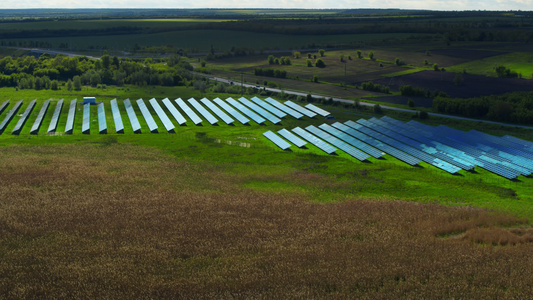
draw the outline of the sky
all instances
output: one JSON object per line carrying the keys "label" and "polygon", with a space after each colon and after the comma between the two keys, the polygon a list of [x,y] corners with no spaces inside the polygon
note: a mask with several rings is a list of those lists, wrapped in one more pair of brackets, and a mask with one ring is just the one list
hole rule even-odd
{"label": "sky", "polygon": [[19,0],[17,1],[0,1],[0,9],[43,8],[304,8],[308,9],[329,8],[389,8],[443,10],[526,10],[533,11],[533,0],[418,0],[159,0],[155,1],[147,0],[28,0]]}

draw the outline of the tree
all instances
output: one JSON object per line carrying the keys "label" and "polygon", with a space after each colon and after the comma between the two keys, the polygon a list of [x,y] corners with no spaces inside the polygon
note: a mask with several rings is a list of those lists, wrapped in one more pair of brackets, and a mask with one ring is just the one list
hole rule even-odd
{"label": "tree", "polygon": [[307,67],[313,67],[313,64],[311,59],[307,59],[306,61]]}
{"label": "tree", "polygon": [[408,99],[408,106],[412,108],[413,107],[415,107],[415,103],[413,99]]}
{"label": "tree", "polygon": [[293,56],[296,60],[297,59],[301,58],[301,52],[297,51],[295,51],[293,52]]}
{"label": "tree", "polygon": [[319,59],[316,60],[315,66],[320,68],[324,68],[326,65],[323,60],[319,58]]}
{"label": "tree", "polygon": [[58,90],[58,82],[57,80],[53,80],[51,83],[51,90]]}
{"label": "tree", "polygon": [[344,54],[341,54],[339,57],[340,62],[345,62],[345,58]]}
{"label": "tree", "polygon": [[72,91],[73,87],[73,83],[71,79],[68,79],[67,84],[67,89],[68,91]]}
{"label": "tree", "polygon": [[382,114],[383,112],[381,106],[379,104],[375,104],[373,108],[373,112],[377,114]]}
{"label": "tree", "polygon": [[318,75],[313,75],[312,80],[313,82],[318,83],[319,79]]}
{"label": "tree", "polygon": [[74,90],[79,91],[81,90],[81,85],[82,87],[81,81],[81,77],[77,75],[73,77],[73,82]]}
{"label": "tree", "polygon": [[434,71],[439,71],[439,69],[438,64],[434,63],[436,64],[433,64],[433,67]]}
{"label": "tree", "polygon": [[271,65],[275,63],[275,57],[273,55],[269,55],[268,58],[268,63]]}
{"label": "tree", "polygon": [[356,53],[358,58],[361,59],[362,57],[362,51],[361,50],[357,50]]}
{"label": "tree", "polygon": [[324,57],[325,53],[325,50],[324,49],[320,49],[319,52],[320,56],[323,57]]}
{"label": "tree", "polygon": [[374,60],[374,53],[375,52],[371,51],[369,53],[369,58],[372,60]]}

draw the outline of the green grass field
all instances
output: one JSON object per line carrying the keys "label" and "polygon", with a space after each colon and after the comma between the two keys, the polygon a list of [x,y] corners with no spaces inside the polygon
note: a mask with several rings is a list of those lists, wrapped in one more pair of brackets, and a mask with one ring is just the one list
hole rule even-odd
{"label": "green grass field", "polygon": [[518,73],[522,74],[523,78],[533,79],[533,53],[529,52],[514,52],[512,53],[504,54],[500,55],[473,61],[467,63],[459,64],[449,68],[450,71],[457,72],[463,72],[465,69],[467,73],[493,77],[497,76],[495,69],[497,66],[502,65]]}

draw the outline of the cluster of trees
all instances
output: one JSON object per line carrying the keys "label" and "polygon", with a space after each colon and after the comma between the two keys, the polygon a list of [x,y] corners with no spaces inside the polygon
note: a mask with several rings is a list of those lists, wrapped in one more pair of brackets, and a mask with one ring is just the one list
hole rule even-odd
{"label": "cluster of trees", "polygon": [[495,72],[496,72],[498,77],[503,78],[522,78],[522,74],[512,70],[502,65],[499,66],[495,68]]}
{"label": "cluster of trees", "polygon": [[269,55],[267,60],[269,65],[290,65],[292,64],[291,59],[289,56],[283,56],[280,58],[278,58],[273,55]]}
{"label": "cluster of trees", "polygon": [[447,98],[448,96],[445,92],[434,90],[436,91],[432,91],[421,88],[410,86],[412,85],[404,85],[400,87],[400,92],[402,96],[417,97],[421,97],[432,98],[436,97]]}
{"label": "cluster of trees", "polygon": [[157,62],[150,58],[144,60],[122,59],[105,54],[99,59],[90,59],[86,57],[68,57],[60,55],[52,57],[48,54],[43,54],[38,58],[27,56],[16,58],[7,56],[0,60],[0,86],[11,87],[43,89],[49,88],[53,89],[65,83],[72,82],[73,88],[77,89],[74,83],[79,81],[81,85],[89,85],[96,86],[100,84],[111,84],[120,86],[124,84],[147,85],[162,85],[166,86],[177,85],[188,85],[193,76],[190,72],[194,68],[184,59],[178,55],[174,55],[162,61]]}
{"label": "cluster of trees", "polygon": [[386,94],[390,93],[390,88],[387,86],[379,84],[376,84],[371,81],[367,82],[365,82],[361,84],[361,88],[364,90],[373,91],[375,92],[388,93]]}
{"label": "cluster of trees", "polygon": [[263,76],[279,78],[286,78],[287,76],[287,71],[278,69],[264,68],[255,68],[254,71],[254,75],[259,76]]}
{"label": "cluster of trees", "polygon": [[440,113],[452,114],[475,118],[484,118],[495,121],[528,124],[533,124],[533,92],[517,92],[498,96],[493,95],[466,99],[437,97],[433,101],[433,110]]}

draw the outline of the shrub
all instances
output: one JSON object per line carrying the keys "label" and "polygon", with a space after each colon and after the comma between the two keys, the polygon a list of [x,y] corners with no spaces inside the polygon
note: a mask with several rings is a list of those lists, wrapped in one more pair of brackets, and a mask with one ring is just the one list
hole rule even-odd
{"label": "shrub", "polygon": [[321,59],[317,59],[315,65],[317,67],[322,68],[326,67],[326,66],[325,62]]}

